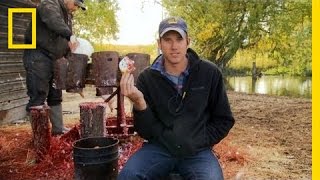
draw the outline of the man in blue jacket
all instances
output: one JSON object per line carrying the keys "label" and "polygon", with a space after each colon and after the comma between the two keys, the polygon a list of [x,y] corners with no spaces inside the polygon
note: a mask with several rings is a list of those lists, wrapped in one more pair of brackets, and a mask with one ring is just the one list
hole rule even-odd
{"label": "man in blue jacket", "polygon": [[162,52],[156,59],[153,64],[139,75],[136,86],[134,84],[132,73],[127,73],[123,74],[120,84],[122,94],[128,97],[133,103],[134,125],[135,129],[140,136],[146,140],[144,144],[127,162],[117,178],[120,180],[131,180],[146,179],[150,180],[159,179],[166,177],[174,170],[178,172],[184,179],[196,180],[204,180],[223,179],[223,174],[217,158],[211,151],[212,146],[220,142],[228,133],[234,124],[234,119],[231,112],[221,73],[217,66],[210,62],[199,58],[199,57],[192,49],[188,48],[190,41],[188,34],[187,25],[183,19],[178,17],[170,17],[162,21],[159,26],[159,36],[158,45]]}
{"label": "man in blue jacket", "polygon": [[[35,106],[41,106],[45,104],[46,101],[50,108],[50,119],[52,126],[52,135],[57,135],[62,134],[68,130],[63,125],[62,112],[62,108],[61,104],[62,100],[62,93],[61,89],[56,89],[53,84],[53,69],[55,60],[64,56],[71,50],[75,48],[77,44],[69,42],[72,34],[71,19],[70,20],[71,14],[79,8],[86,9],[83,3],[83,0],[43,0],[37,7],[37,20],[36,33],[37,45],[36,49],[27,49],[24,51],[23,62],[27,73],[26,77],[27,93],[30,98],[26,108],[27,111],[30,111],[30,107]],[[31,23],[26,31],[25,40],[25,44],[31,44],[32,38]]]}

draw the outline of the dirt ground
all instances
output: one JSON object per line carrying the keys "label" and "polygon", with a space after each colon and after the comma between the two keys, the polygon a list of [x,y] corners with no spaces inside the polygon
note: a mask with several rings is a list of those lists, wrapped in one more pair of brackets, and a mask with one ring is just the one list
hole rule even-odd
{"label": "dirt ground", "polygon": [[[229,99],[236,122],[235,126],[224,140],[213,148],[216,153],[223,168],[225,179],[247,180],[266,179],[311,179],[311,100],[294,98],[270,96],[266,95],[249,95],[241,93],[228,92]],[[11,179],[15,180],[22,179],[72,179],[73,171],[72,159],[65,159],[61,162],[51,161],[45,164],[36,164],[34,161],[34,153],[32,147],[32,134],[29,122],[15,125],[5,125],[0,127],[0,180]],[[65,123],[69,128],[79,123],[79,103],[84,102],[102,101],[102,99],[95,96],[95,89],[89,85],[84,92],[85,98],[81,98],[79,94],[74,94],[64,93],[64,99],[63,106]],[[55,154],[70,155],[64,149]],[[113,116],[115,112],[111,113],[108,108],[108,115]],[[130,107],[130,103],[126,102],[126,108]],[[128,110],[127,115],[131,114]]]}
{"label": "dirt ground", "polygon": [[236,126],[232,129],[230,140],[231,144],[243,150],[249,155],[248,163],[238,171],[238,175],[241,174],[244,179],[311,179],[311,170],[312,160],[311,156],[312,150],[312,142],[311,127],[312,125],[311,100],[300,99],[284,97],[279,97],[263,95],[249,95],[230,92],[229,97],[231,105],[236,121]]}

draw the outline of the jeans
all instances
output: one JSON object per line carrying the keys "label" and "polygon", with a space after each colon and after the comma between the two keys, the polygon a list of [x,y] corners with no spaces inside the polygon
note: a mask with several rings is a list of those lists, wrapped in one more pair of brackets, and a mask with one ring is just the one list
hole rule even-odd
{"label": "jeans", "polygon": [[119,174],[117,180],[155,180],[166,179],[172,171],[179,173],[184,179],[189,180],[223,180],[223,175],[222,170],[216,156],[212,153],[210,148],[203,150],[199,152],[195,155],[182,158],[178,158],[174,157],[168,153],[168,151],[159,145],[150,143],[144,143],[141,149],[131,156]]}
{"label": "jeans", "polygon": [[23,58],[24,66],[27,74],[26,75],[27,93],[30,98],[26,108],[27,112],[31,106],[43,105],[46,100],[49,106],[53,106],[61,104],[62,100],[62,90],[53,88],[53,81],[54,61],[40,51],[38,50],[25,50]]}

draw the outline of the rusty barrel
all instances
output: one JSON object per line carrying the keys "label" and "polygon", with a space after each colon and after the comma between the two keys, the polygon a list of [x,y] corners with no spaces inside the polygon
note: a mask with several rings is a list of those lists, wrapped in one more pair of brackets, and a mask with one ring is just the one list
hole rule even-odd
{"label": "rusty barrel", "polygon": [[54,73],[53,84],[56,89],[66,89],[66,85],[65,82],[67,78],[68,64],[68,60],[64,57],[61,58],[56,60],[55,59],[54,66]]}
{"label": "rusty barrel", "polygon": [[85,86],[86,77],[86,73],[88,61],[89,59],[87,55],[79,54],[73,54],[73,53],[67,58],[68,60],[68,66],[66,84],[66,92],[72,92],[77,93],[82,92],[82,90]]}
{"label": "rusty barrel", "polygon": [[105,137],[90,137],[88,138],[80,139],[74,143],[73,148],[73,156],[74,164],[75,172],[74,170],[76,180],[116,180],[118,173],[118,148],[119,140],[115,138]]}
{"label": "rusty barrel", "polygon": [[133,73],[134,78],[135,82],[136,82],[139,75],[144,69],[150,65],[150,56],[149,54],[139,53],[129,53],[125,56],[127,56],[132,60],[135,62],[134,65],[136,69]]}
{"label": "rusty barrel", "polygon": [[112,87],[117,85],[117,76],[118,68],[119,56],[118,52],[114,51],[102,51],[100,52],[96,52],[92,54],[93,69],[93,73],[95,78],[95,86],[98,87]]}
{"label": "rusty barrel", "polygon": [[96,96],[108,95],[113,93],[113,87],[96,87]]}

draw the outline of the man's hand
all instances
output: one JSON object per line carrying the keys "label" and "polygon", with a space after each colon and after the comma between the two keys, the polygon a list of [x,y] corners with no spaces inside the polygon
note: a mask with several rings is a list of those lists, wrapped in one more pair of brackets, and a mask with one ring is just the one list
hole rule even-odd
{"label": "man's hand", "polygon": [[138,87],[134,86],[134,79],[133,75],[129,72],[126,72],[122,74],[122,77],[120,83],[121,94],[128,97],[133,103],[134,108],[137,110],[145,110],[147,107],[144,97],[141,91],[136,88]]}
{"label": "man's hand", "polygon": [[68,43],[69,49],[70,47],[71,52],[74,52],[79,45],[79,43],[77,40],[73,42],[69,41]]}
{"label": "man's hand", "polygon": [[79,45],[79,41],[77,39],[75,35],[73,35],[70,37],[70,41],[68,43],[69,47],[72,53],[73,52],[74,52]]}

